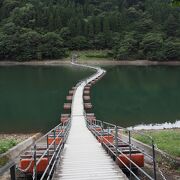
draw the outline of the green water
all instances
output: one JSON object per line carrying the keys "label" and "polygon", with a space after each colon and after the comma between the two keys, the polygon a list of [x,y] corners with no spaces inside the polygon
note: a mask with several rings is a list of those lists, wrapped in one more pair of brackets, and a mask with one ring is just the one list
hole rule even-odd
{"label": "green water", "polygon": [[94,106],[94,111],[98,119],[114,123],[125,127],[140,124],[160,123],[167,122],[174,122],[180,119],[180,67],[156,66],[147,67],[117,66],[112,67],[105,67],[107,73],[102,80],[97,83],[92,89],[91,96],[92,94],[92,102]]}
{"label": "green water", "polygon": [[0,67],[0,132],[31,132],[46,131],[53,127],[59,123],[59,116],[63,109],[63,104],[70,88],[77,83],[77,81],[87,76],[93,72],[86,69],[68,66],[50,67],[42,66],[38,67],[28,66],[7,66],[5,67]]}
{"label": "green water", "polygon": [[[169,122],[174,122],[178,119],[180,119],[180,67],[157,66],[149,67],[112,66],[110,67],[105,67],[107,73],[101,81],[100,81],[92,88],[91,97],[94,108],[93,109],[98,119],[114,123],[125,127],[140,124],[158,123]],[[0,132],[31,132],[46,131],[55,126],[59,121],[59,116],[63,110],[63,104],[69,89],[81,79],[93,73],[92,71],[85,69],[75,67],[67,66],[52,67],[48,66],[7,66],[5,67],[0,67]]]}

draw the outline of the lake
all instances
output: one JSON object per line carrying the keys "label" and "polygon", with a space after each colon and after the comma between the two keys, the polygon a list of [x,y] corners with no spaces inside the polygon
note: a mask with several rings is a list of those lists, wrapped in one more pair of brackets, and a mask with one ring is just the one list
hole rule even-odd
{"label": "lake", "polygon": [[[93,105],[93,109],[98,119],[120,125],[126,127],[142,124],[173,122],[180,119],[180,67],[158,66],[141,67],[135,66],[106,66],[107,74],[96,85],[92,87],[91,94],[91,100]],[[63,111],[63,105],[69,90],[72,86],[76,84],[79,80],[93,73],[90,70],[71,66],[0,66],[0,132],[13,132],[17,133],[46,131],[58,124],[60,115]]]}
{"label": "lake", "polygon": [[93,73],[92,71],[85,69],[72,66],[9,66],[0,66],[0,132],[17,132],[31,132],[46,131],[55,126],[59,123],[59,117],[63,110],[63,105],[68,94],[69,89],[74,85],[81,79]]}
{"label": "lake", "polygon": [[94,106],[94,111],[98,119],[109,122],[114,123],[121,126],[127,127],[136,125],[141,124],[160,123],[169,122],[173,123],[177,120],[180,120],[180,67],[164,66],[112,66],[110,67],[105,67],[107,73],[102,80],[95,85],[92,90],[92,102]]}

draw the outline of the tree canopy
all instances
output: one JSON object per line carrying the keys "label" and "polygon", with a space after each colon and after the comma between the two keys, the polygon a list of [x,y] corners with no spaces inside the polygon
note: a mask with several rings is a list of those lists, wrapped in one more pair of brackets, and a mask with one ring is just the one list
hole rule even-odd
{"label": "tree canopy", "polygon": [[15,60],[50,59],[63,58],[66,54],[66,50],[103,49],[111,49],[113,53],[114,58],[118,60],[125,59],[138,59],[161,60],[176,60],[180,59],[180,53],[179,49],[180,41],[180,10],[178,6],[173,6],[171,0],[82,0],[33,0],[25,0],[21,1],[13,0],[0,0],[0,60]]}

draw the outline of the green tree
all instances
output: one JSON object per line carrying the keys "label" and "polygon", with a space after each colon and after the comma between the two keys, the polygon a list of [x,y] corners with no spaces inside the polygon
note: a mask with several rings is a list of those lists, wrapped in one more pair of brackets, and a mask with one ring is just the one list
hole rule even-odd
{"label": "green tree", "polygon": [[96,16],[98,17],[95,17],[94,31],[95,33],[96,34],[101,32],[101,21],[100,17]]}
{"label": "green tree", "polygon": [[[180,17],[179,8],[175,7],[167,0],[81,0],[55,0],[51,1],[47,0],[42,1],[28,0],[19,1],[17,0],[0,0],[0,25],[1,43],[1,58],[9,59],[16,59],[22,57],[23,60],[38,58],[57,58],[65,54],[65,49],[71,48],[84,49],[107,49],[105,48],[114,49],[114,56],[119,59],[123,58],[135,59],[137,58],[155,60],[170,59],[174,60],[179,56],[177,52],[177,41],[180,36]],[[32,37],[33,33],[39,44],[38,46],[34,45]],[[53,40],[57,43],[56,45],[47,38],[52,35]],[[51,48],[50,44],[52,44],[52,55],[47,47]],[[84,41],[87,45],[82,45]],[[58,38],[55,40],[55,36]]]}
{"label": "green tree", "polygon": [[3,2],[2,0],[2,5],[0,7],[2,7],[0,10],[0,19],[7,18],[13,10],[17,7],[19,7],[20,3],[19,1],[13,0],[4,0]]}
{"label": "green tree", "polygon": [[94,28],[93,23],[90,19],[88,22],[88,33],[89,37],[93,37],[94,33]]}
{"label": "green tree", "polygon": [[164,44],[164,50],[165,56],[167,60],[179,60],[180,58],[180,39],[175,40],[167,39]]}
{"label": "green tree", "polygon": [[71,45],[71,49],[75,50],[79,50],[88,49],[89,46],[88,43],[87,39],[83,36],[78,36],[73,38],[72,37]]}
{"label": "green tree", "polygon": [[139,48],[138,46],[138,42],[135,38],[134,35],[135,37],[134,33],[126,33],[123,38],[123,39],[119,44],[115,46],[113,52],[114,50],[115,57],[116,59],[123,60],[132,59],[136,57],[137,56],[138,48]]}
{"label": "green tree", "polygon": [[82,35],[83,33],[83,29],[82,22],[83,21],[79,20],[77,22],[76,28],[77,34]]}
{"label": "green tree", "polygon": [[176,35],[178,30],[179,30],[180,26],[178,21],[172,14],[170,15],[169,16],[166,22],[165,23],[165,28],[168,36],[175,36]]}
{"label": "green tree", "polygon": [[75,17],[74,19],[73,17],[69,20],[68,25],[68,26],[72,36],[78,35],[77,34],[77,30],[76,26],[77,22]]}
{"label": "green tree", "polygon": [[15,8],[15,9],[12,14],[13,22],[17,25],[23,27],[28,27],[33,28],[35,23],[35,15],[34,6],[31,4],[29,3],[24,6],[20,8]]}
{"label": "green tree", "polygon": [[103,20],[103,32],[105,33],[109,33],[110,29],[109,21],[108,17],[104,17]]}
{"label": "green tree", "polygon": [[63,58],[61,57],[65,56],[65,49],[63,47],[63,41],[61,37],[57,34],[53,32],[50,32],[46,33],[46,34],[42,36],[42,48],[41,46],[42,57],[46,59],[48,58],[52,59]]}
{"label": "green tree", "polygon": [[5,24],[4,25],[2,28],[2,30],[5,34],[10,35],[14,35],[16,33],[20,31],[20,28],[17,26],[12,22]]}
{"label": "green tree", "polygon": [[147,33],[144,37],[141,43],[141,47],[145,56],[149,59],[152,60],[160,60],[165,58],[163,51],[163,38],[162,34],[158,33]]}
{"label": "green tree", "polygon": [[24,33],[20,35],[19,40],[20,38],[19,48],[19,52],[17,58],[17,59],[22,61],[25,60],[30,60],[35,59],[33,60],[39,59],[39,53],[42,53],[40,52],[39,52],[39,48],[41,44],[41,35],[35,31],[29,31],[26,33]]}
{"label": "green tree", "polygon": [[18,52],[19,54],[19,35],[20,34],[16,33],[12,35],[8,35],[3,33],[0,33],[0,59],[3,60],[17,60],[17,57],[16,59]]}

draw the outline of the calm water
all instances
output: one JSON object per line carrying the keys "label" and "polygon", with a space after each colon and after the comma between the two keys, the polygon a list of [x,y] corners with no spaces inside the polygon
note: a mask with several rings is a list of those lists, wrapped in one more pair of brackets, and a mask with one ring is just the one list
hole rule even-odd
{"label": "calm water", "polygon": [[[180,67],[164,67],[166,66],[142,67],[115,66],[113,67],[104,67],[107,69],[107,73],[104,78],[95,85],[92,89],[91,95],[94,108],[93,110],[96,114],[97,118],[123,126],[131,126],[143,123],[147,124],[152,123],[174,122],[178,119],[180,119]],[[76,67],[65,66],[55,67],[51,67],[41,66],[37,67],[29,66],[10,66],[8,67],[0,67],[0,132],[34,132],[48,130],[59,122],[59,116],[63,109],[63,104],[69,89],[78,82],[77,81],[91,74],[92,72],[86,69],[80,69]]]}
{"label": "calm water", "polygon": [[10,66],[8,67],[0,67],[0,132],[32,132],[47,130],[53,127],[59,123],[59,116],[62,111],[63,104],[70,88],[77,83],[77,81],[87,76],[93,72],[85,69],[74,67],[73,68],[69,66],[52,67],[40,66],[42,67],[24,66]]}
{"label": "calm water", "polygon": [[180,121],[180,67],[167,67],[163,66],[143,67],[116,66],[114,67],[110,67],[104,68],[108,71],[104,78],[100,81],[93,87],[92,96],[92,100],[97,118],[105,121],[112,122],[125,127],[140,124],[160,123],[167,122],[174,122],[179,119]]}

